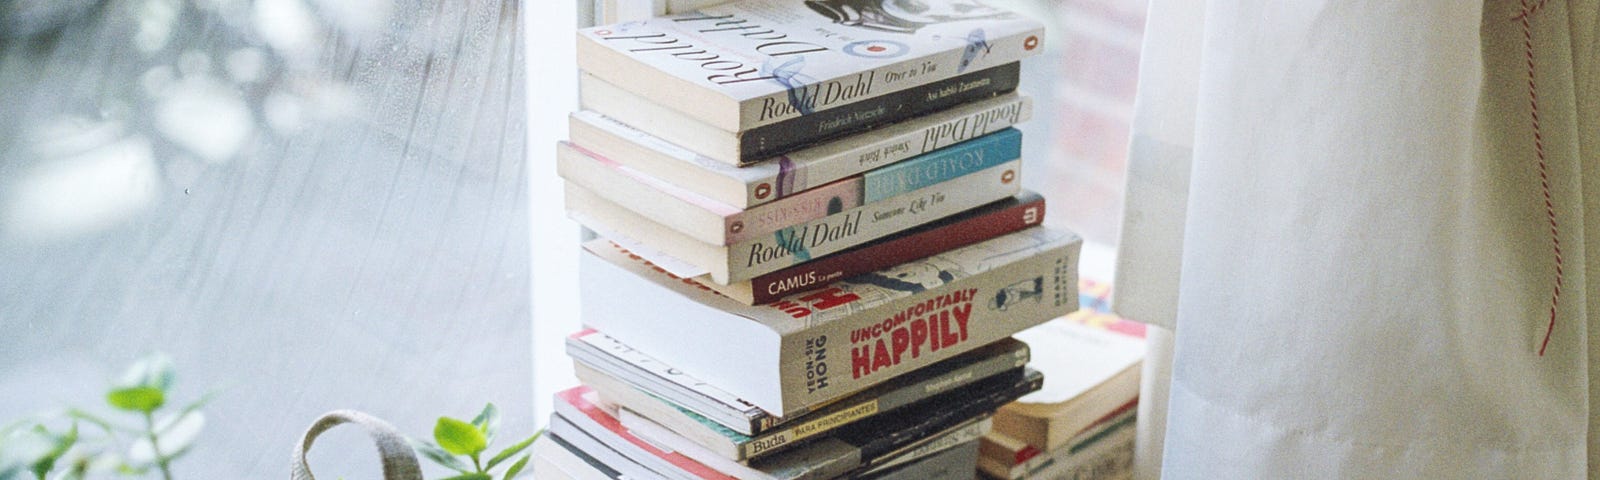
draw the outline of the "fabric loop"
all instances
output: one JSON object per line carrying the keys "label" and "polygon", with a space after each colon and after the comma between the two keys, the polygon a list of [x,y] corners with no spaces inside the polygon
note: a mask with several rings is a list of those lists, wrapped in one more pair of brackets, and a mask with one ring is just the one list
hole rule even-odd
{"label": "fabric loop", "polygon": [[421,469],[414,452],[405,436],[388,423],[382,420],[358,411],[348,410],[337,410],[326,414],[313,423],[306,431],[293,452],[291,480],[315,480],[306,461],[306,455],[316,438],[326,431],[341,424],[352,423],[365,429],[378,448],[381,459],[384,480],[423,480]]}

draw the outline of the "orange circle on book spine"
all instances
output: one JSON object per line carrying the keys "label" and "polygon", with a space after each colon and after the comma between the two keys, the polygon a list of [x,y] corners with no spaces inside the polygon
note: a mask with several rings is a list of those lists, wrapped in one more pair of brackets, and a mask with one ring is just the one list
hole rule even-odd
{"label": "orange circle on book spine", "polygon": [[1037,36],[1029,36],[1024,42],[1024,46],[1025,50],[1031,51],[1038,47],[1039,43],[1039,40]]}
{"label": "orange circle on book spine", "polygon": [[1003,184],[1008,184],[1012,183],[1015,179],[1016,175],[1013,170],[1006,170],[1002,175],[1001,180]]}
{"label": "orange circle on book spine", "polygon": [[758,185],[755,189],[755,195],[757,199],[765,199],[770,195],[771,191],[771,185],[767,183],[763,183]]}

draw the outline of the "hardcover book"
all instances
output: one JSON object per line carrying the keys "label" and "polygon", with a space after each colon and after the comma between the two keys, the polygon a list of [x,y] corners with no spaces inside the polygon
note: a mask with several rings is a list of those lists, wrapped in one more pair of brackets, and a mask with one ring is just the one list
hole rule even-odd
{"label": "hardcover book", "polygon": [[577,34],[578,68],[605,81],[729,132],[742,132],[796,117],[822,112],[883,95],[1011,63],[1040,52],[1044,31],[1041,23],[973,0],[927,0],[913,5],[889,1],[831,0],[747,0],[709,7],[694,12],[584,29]]}
{"label": "hardcover book", "polygon": [[738,167],[710,159],[593,111],[585,110],[569,115],[569,129],[572,143],[625,166],[673,185],[688,187],[712,200],[741,210],[787,197],[876,168],[1014,126],[1032,117],[1032,101],[1026,96],[1009,94],[987,100],[978,101],[907,120],[863,133]]}
{"label": "hardcover book", "polygon": [[567,184],[564,190],[569,217],[606,237],[616,239],[659,263],[669,263],[662,256],[693,268],[674,270],[680,276],[709,275],[713,282],[724,284],[744,280],[792,266],[1015,195],[1020,191],[1020,161],[1013,160],[966,175],[813,220],[730,245],[717,245],[698,240],[611,201],[578,185]]}
{"label": "hardcover book", "polygon": [[797,412],[781,418],[770,415],[751,404],[628,347],[612,338],[593,330],[586,330],[567,338],[568,353],[574,358],[579,380],[618,404],[633,405],[635,410],[687,436],[720,437],[727,431],[746,436],[776,437],[783,434],[786,443],[883,412],[890,411],[957,387],[1025,365],[1031,356],[1025,343],[1008,338],[918,370],[819,408],[813,412]]}
{"label": "hardcover book", "polygon": [[[854,423],[897,412],[902,409],[937,408],[959,401],[961,395],[976,396],[980,393],[968,386],[1022,367],[1026,362],[1026,344],[1008,339],[993,345],[1003,350],[986,347],[902,376],[804,415],[752,435],[743,434],[646,390],[638,388],[582,365],[577,365],[579,379],[599,393],[602,399],[622,406],[693,441],[726,458],[740,460],[772,454]],[[971,356],[982,352],[982,357]]]}
{"label": "hardcover book", "polygon": [[838,181],[770,203],[743,210],[717,202],[692,190],[667,183],[575,145],[566,143],[558,144],[557,173],[567,181],[579,185],[609,200],[698,240],[716,245],[728,245],[768,235],[783,228],[815,220],[872,202],[876,202],[976,172],[1019,158],[1021,154],[1021,134],[1015,128],[1001,131]]}
{"label": "hardcover book", "polygon": [[1035,227],[880,271],[837,282],[817,291],[790,296],[769,305],[742,305],[687,279],[676,277],[605,240],[588,242],[580,262],[580,285],[585,323],[631,346],[773,413],[811,409],[920,368],[990,343],[1074,310],[1077,306],[1077,268],[1081,237],[1064,232]]}
{"label": "hardcover book", "polygon": [[771,303],[787,295],[814,290],[834,281],[885,268],[1041,224],[1046,202],[1036,192],[1024,191],[1019,195],[945,218],[866,244],[747,280],[721,285],[704,276],[694,278],[700,283],[746,305]]}

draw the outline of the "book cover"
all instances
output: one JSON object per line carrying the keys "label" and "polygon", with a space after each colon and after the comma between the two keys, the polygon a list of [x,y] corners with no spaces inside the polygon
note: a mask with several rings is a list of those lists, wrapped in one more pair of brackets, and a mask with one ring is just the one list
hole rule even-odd
{"label": "book cover", "polygon": [[972,0],[930,0],[911,5],[883,0],[747,0],[704,8],[698,11],[579,30],[577,43],[579,68],[627,90],[660,100],[677,110],[699,114],[706,122],[728,131],[740,131],[975,71],[1016,61],[1039,52],[1045,31],[1039,22]]}
{"label": "book cover", "polygon": [[[620,409],[623,424],[640,437],[652,440],[714,469],[742,477],[746,477],[745,470],[772,471],[772,464],[794,464],[792,457],[806,458],[811,462],[830,466],[835,470],[803,478],[832,478],[850,471],[868,469],[963,428],[971,428],[1000,405],[1038,387],[1043,377],[1036,371],[1028,370],[985,380],[978,385],[985,392],[942,407],[904,410],[845,427],[835,433],[799,445],[778,455],[753,459],[744,463],[724,458],[662,426],[629,411],[625,408]],[[974,437],[983,431],[973,431]]]}
{"label": "book cover", "polygon": [[780,229],[815,220],[872,202],[876,202],[989,168],[1021,157],[1021,133],[1009,128],[992,134],[918,156],[893,165],[841,180],[774,202],[743,210],[717,202],[691,189],[679,187],[652,177],[576,145],[563,142],[558,144],[557,172],[563,178],[620,205],[698,240],[716,245],[729,245],[767,235]]}
{"label": "book cover", "polygon": [[817,289],[833,281],[892,266],[1041,224],[1044,217],[1045,202],[1042,196],[1030,191],[1024,191],[1019,195],[916,227],[907,231],[808,262],[727,285],[720,285],[703,276],[695,280],[739,302],[749,305],[770,303],[784,296]]}
{"label": "book cover", "polygon": [[[691,437],[728,435],[724,430],[743,436],[780,437],[787,443],[881,413],[891,411],[938,394],[1025,365],[1031,357],[1026,343],[1007,338],[910,373],[808,412],[780,418],[769,415],[749,403],[632,349],[597,331],[587,330],[568,337],[568,350],[574,358],[580,381],[620,404],[630,405],[653,420]],[[662,400],[648,399],[643,392]]]}
{"label": "book cover", "polygon": [[867,204],[730,245],[717,245],[697,240],[607,199],[578,185],[568,184],[564,190],[569,217],[606,237],[616,239],[655,261],[664,264],[678,263],[693,267],[685,271],[674,271],[679,276],[709,275],[713,282],[724,284],[745,280],[833,253],[1015,195],[1020,191],[1020,161],[1015,160],[880,201]]}
{"label": "book cover", "polygon": [[587,243],[580,263],[580,285],[585,323],[631,346],[767,410],[784,416],[847,396],[894,377],[993,342],[1077,308],[1077,258],[1082,239],[1070,233],[1035,227],[887,269],[832,283],[823,289],[790,296],[769,305],[749,306],[732,301],[688,279],[676,277],[603,239]]}
{"label": "book cover", "polygon": [[738,167],[714,160],[646,133],[597,112],[586,110],[569,115],[570,137],[573,143],[642,173],[674,185],[694,187],[695,191],[717,202],[744,209],[780,199],[867,171],[1016,125],[1032,117],[1032,101],[1028,96],[1009,94],[912,118],[863,133]]}

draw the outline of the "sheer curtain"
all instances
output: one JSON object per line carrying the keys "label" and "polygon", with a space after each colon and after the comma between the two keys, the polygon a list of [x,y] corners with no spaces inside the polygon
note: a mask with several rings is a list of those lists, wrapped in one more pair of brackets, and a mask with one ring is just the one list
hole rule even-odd
{"label": "sheer curtain", "polygon": [[[1595,478],[1594,347],[1591,341],[1600,300],[1590,279],[1600,274],[1600,112],[1596,65],[1597,6],[1593,2],[1528,0],[1467,5],[1349,1],[1290,2],[1152,0],[1134,127],[1115,304],[1123,315],[1176,329],[1168,351],[1148,359],[1152,393],[1165,390],[1163,360],[1170,354],[1170,396],[1149,403],[1140,422],[1165,419],[1164,449],[1141,450],[1141,475],[1177,478],[1579,478]],[[1144,446],[1161,445],[1161,430],[1147,428]]]}

